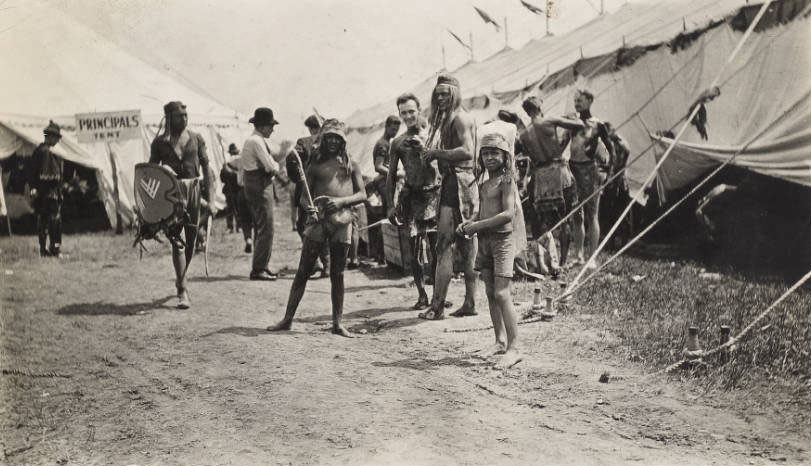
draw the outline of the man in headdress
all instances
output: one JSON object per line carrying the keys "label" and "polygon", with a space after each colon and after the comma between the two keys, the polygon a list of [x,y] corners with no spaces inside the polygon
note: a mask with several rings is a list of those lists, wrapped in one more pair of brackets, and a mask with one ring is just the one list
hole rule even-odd
{"label": "man in headdress", "polygon": [[238,217],[238,207],[237,200],[239,191],[238,178],[238,172],[239,168],[236,162],[239,151],[235,143],[230,143],[228,149],[228,155],[220,173],[220,179],[223,185],[222,189],[226,202],[226,216],[227,228],[230,233],[235,232],[235,225],[238,232],[240,228]]}
{"label": "man in headdress", "polygon": [[[183,229],[185,245],[172,241],[172,255],[176,278],[176,285],[179,309],[186,309],[190,307],[190,299],[186,284],[186,272],[194,253],[195,241],[199,224],[201,207],[201,192],[200,179],[205,186],[208,197],[206,207],[211,215],[215,214],[213,200],[213,182],[204,140],[201,135],[187,128],[188,117],[185,105],[179,101],[172,101],[163,106],[166,124],[163,134],[159,133],[152,142],[149,162],[164,165],[171,169],[177,177],[185,196],[185,206],[184,223],[177,227]],[[175,233],[180,234],[179,230]]]}
{"label": "man in headdress", "polygon": [[[568,214],[577,202],[577,191],[572,173],[563,158],[563,152],[569,141],[570,131],[576,131],[584,127],[583,123],[574,119],[551,117],[545,117],[541,110],[541,100],[531,95],[522,104],[523,109],[531,119],[530,123],[520,134],[519,138],[525,154],[530,158],[532,175],[531,190],[532,207],[535,213],[533,225],[533,237],[540,242],[548,241],[552,238],[544,237],[555,224]],[[555,233],[560,244],[560,267],[566,262],[570,241],[570,222],[565,222]],[[557,270],[551,270],[551,274],[556,274]]]}
{"label": "man in headdress", "polygon": [[290,292],[284,319],[277,324],[268,327],[268,331],[289,330],[310,276],[313,272],[317,258],[324,246],[328,245],[331,259],[330,266],[331,293],[333,325],[332,333],[351,338],[350,334],[341,324],[344,296],[344,272],[351,242],[352,226],[352,207],[367,200],[360,169],[350,158],[346,151],[345,125],[338,120],[330,119],[324,122],[320,136],[321,140],[317,149],[311,156],[310,164],[305,174],[316,205],[316,213],[309,204],[304,206],[308,211],[308,217],[303,234],[304,240],[300,261]]}
{"label": "man in headdress", "polygon": [[[411,241],[411,268],[419,298],[413,308],[418,311],[427,308],[429,304],[423,273],[423,260],[421,252],[426,241],[431,252],[430,274],[434,273],[436,262],[437,226],[437,216],[439,205],[440,176],[436,159],[424,164],[421,157],[425,149],[425,132],[420,125],[420,102],[414,94],[409,93],[399,96],[396,101],[400,117],[406,125],[406,132],[393,140],[391,147],[385,194],[387,200],[386,204],[391,207],[387,213],[388,217],[402,223],[408,230]],[[405,173],[405,179],[396,204],[394,199],[397,182],[398,167],[401,162]]]}
{"label": "man in headdress", "polygon": [[[37,147],[32,154],[27,177],[34,208],[37,219],[37,228],[41,256],[49,256],[60,257],[61,239],[61,210],[63,198],[62,191],[62,183],[67,177],[63,159],[52,152],[51,148],[55,146],[61,139],[61,131],[59,126],[51,120],[49,124],[44,130],[44,142]],[[50,236],[50,248],[46,249],[47,237]]]}
{"label": "man in headdress", "polygon": [[[296,230],[303,241],[304,240],[303,233],[305,229],[305,221],[307,217],[306,211],[302,205],[303,190],[304,188],[300,174],[301,169],[306,172],[313,154],[316,149],[316,141],[321,128],[321,122],[317,115],[311,115],[303,122],[311,135],[296,140],[295,150],[304,167],[298,167],[296,157],[292,154],[288,155],[286,159],[286,168],[287,174],[290,180],[295,183],[295,188],[293,196],[297,212],[296,219]],[[325,245],[319,256],[322,269],[321,274],[321,278],[328,277],[330,265],[329,260],[329,247]]]}
{"label": "man in headdress", "polygon": [[254,132],[246,139],[241,154],[241,164],[240,168],[244,184],[245,196],[252,213],[253,223],[255,232],[252,267],[249,277],[252,280],[264,280],[271,281],[277,279],[277,274],[268,269],[272,252],[274,233],[274,199],[273,178],[279,171],[279,165],[273,157],[266,140],[272,133],[277,122],[274,117],[273,112],[270,108],[261,107],[256,109],[253,117],[248,121],[254,125]]}
{"label": "man in headdress", "polygon": [[452,76],[444,74],[439,76],[431,99],[431,119],[427,149],[423,157],[425,164],[437,159],[442,179],[440,191],[440,208],[438,224],[439,234],[437,246],[438,257],[432,301],[429,309],[419,316],[424,319],[437,320],[444,318],[445,301],[453,270],[453,242],[459,247],[464,258],[465,286],[465,300],[461,307],[451,315],[458,317],[476,315],[475,303],[476,281],[477,277],[474,268],[476,249],[475,238],[455,237],[455,231],[459,224],[474,217],[479,209],[478,187],[476,180],[474,156],[475,147],[474,120],[462,106],[459,82]]}
{"label": "man in headdress", "polygon": [[[581,202],[597,190],[601,184],[599,164],[608,162],[601,159],[604,153],[609,161],[614,159],[614,150],[604,123],[600,120],[592,116],[590,109],[594,99],[593,93],[581,89],[576,91],[574,99],[574,104],[577,116],[583,123],[583,127],[572,134],[570,150],[571,154],[569,165],[574,176],[579,198]],[[598,218],[600,194],[598,193],[587,202],[574,216],[575,246],[578,254],[577,261],[582,263],[584,251],[589,258],[599,245],[600,229]],[[589,247],[587,253],[583,247],[587,233]],[[601,142],[606,151],[597,150]],[[585,264],[591,268],[596,267],[595,263]]]}

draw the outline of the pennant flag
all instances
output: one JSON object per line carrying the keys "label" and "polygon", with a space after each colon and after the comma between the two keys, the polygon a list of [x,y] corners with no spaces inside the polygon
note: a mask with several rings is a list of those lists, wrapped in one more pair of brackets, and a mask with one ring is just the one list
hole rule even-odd
{"label": "pennant flag", "polygon": [[540,15],[544,15],[544,10],[538,7],[528,3],[524,0],[520,0],[522,5],[526,8],[533,13]]}
{"label": "pennant flag", "polygon": [[458,36],[449,29],[447,29],[447,32],[451,35],[463,46],[467,49],[470,50],[470,46],[467,44]]}
{"label": "pennant flag", "polygon": [[473,6],[473,7],[480,16],[485,23],[489,23],[493,24],[497,31],[501,31],[501,26],[487,14],[487,13],[475,6]]}

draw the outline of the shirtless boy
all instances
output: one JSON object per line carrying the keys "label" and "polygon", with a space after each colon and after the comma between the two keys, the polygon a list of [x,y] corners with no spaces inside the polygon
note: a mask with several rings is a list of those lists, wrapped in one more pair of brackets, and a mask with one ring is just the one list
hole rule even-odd
{"label": "shirtless boy", "polygon": [[329,244],[330,256],[330,272],[333,326],[332,333],[349,338],[353,337],[341,324],[344,296],[344,276],[352,233],[352,206],[362,203],[367,199],[359,166],[351,161],[346,151],[345,124],[330,118],[323,123],[320,135],[321,141],[306,172],[306,179],[318,211],[309,206],[307,196],[302,196],[301,202],[310,217],[306,222],[303,234],[303,245],[299,265],[290,291],[285,316],[280,323],[267,327],[268,331],[290,330],[298,306],[304,294],[307,282],[314,270],[316,261],[325,244]]}
{"label": "shirtless boy", "polygon": [[468,237],[474,234],[478,236],[478,252],[475,262],[475,267],[484,282],[492,321],[495,333],[496,343],[487,355],[505,354],[496,366],[506,368],[517,364],[522,359],[517,350],[517,319],[513,309],[510,289],[515,251],[513,237],[513,221],[516,206],[515,195],[517,191],[513,170],[512,153],[514,143],[498,132],[485,134],[481,141],[480,162],[487,171],[489,178],[479,186],[480,208],[478,215],[471,221],[462,223],[456,230],[457,234]]}

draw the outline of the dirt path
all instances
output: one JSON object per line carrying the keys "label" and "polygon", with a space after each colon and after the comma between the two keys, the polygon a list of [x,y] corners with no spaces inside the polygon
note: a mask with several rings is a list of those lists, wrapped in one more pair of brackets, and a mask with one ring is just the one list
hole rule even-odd
{"label": "dirt path", "polygon": [[[640,368],[599,350],[614,337],[601,329],[598,315],[574,314],[561,316],[553,322],[520,326],[527,359],[513,369],[499,372],[472,352],[491,343],[491,332],[447,333],[445,329],[485,326],[490,321],[483,306],[478,317],[423,323],[409,308],[416,296],[407,279],[380,267],[348,272],[345,323],[359,337],[351,341],[330,335],[329,281],[311,281],[292,332],[269,334],[263,329],[282,315],[290,285],[290,274],[273,284],[247,281],[249,260],[242,254],[238,235],[215,235],[211,256],[212,276],[206,280],[200,255],[191,266],[192,310],[175,310],[169,255],[163,248],[139,261],[124,237],[67,237],[68,260],[42,261],[29,255],[35,248],[33,237],[2,240],[2,292],[0,368],[17,372],[0,375],[1,458],[8,464],[421,464],[722,465],[757,464],[801,464],[807,461],[807,426],[787,426],[767,411],[746,413],[724,410],[687,384],[659,376],[647,377]],[[298,237],[279,224],[273,267],[294,269],[298,253]],[[451,298],[460,303],[461,284],[453,284]],[[613,376],[608,384],[597,382],[604,370]]]}

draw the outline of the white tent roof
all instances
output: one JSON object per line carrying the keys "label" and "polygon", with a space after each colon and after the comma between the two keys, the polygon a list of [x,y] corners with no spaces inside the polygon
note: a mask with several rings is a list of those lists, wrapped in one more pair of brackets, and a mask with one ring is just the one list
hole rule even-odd
{"label": "white tent roof", "polygon": [[[205,138],[212,169],[216,176],[225,159],[224,149],[231,141],[240,145],[250,131],[246,122],[235,111],[122,50],[118,46],[66,15],[56,13],[43,2],[31,1],[4,8],[0,20],[0,61],[3,71],[0,75],[0,159],[18,151],[24,154],[43,141],[42,130],[51,118],[63,127],[63,138],[53,151],[67,160],[98,170],[99,190],[112,225],[116,219],[110,151],[116,155],[122,218],[127,224],[133,221],[132,182],[134,164],[149,160],[149,145],[162,115],[164,103],[178,99],[186,103],[189,113],[189,127]],[[79,144],[75,138],[74,114],[139,109],[146,123],[140,139],[108,143],[102,142]],[[216,177],[217,207],[222,207],[223,200]]]}
{"label": "white tent roof", "polygon": [[[689,129],[673,156],[661,170],[659,180],[667,190],[681,187],[742,145],[750,137],[763,131],[791,107],[791,116],[776,122],[787,131],[768,131],[738,159],[738,164],[790,181],[811,185],[807,167],[811,165],[808,142],[811,128],[808,106],[797,105],[811,88],[811,57],[808,53],[809,25],[808,0],[782,0],[774,3],[761,24],[770,26],[751,36],[733,63],[726,67],[725,62],[742,35],[731,19],[748,21],[761,5],[729,0],[673,0],[651,4],[629,4],[612,14],[604,15],[568,34],[536,40],[519,50],[506,50],[480,63],[469,63],[453,73],[460,81],[464,98],[485,95],[492,102],[484,107],[468,105],[480,123],[495,117],[501,107],[521,114],[521,96],[541,94],[545,114],[556,115],[573,112],[572,98],[577,87],[589,88],[595,95],[594,114],[617,125],[625,123],[618,131],[630,146],[632,158],[652,145],[651,133],[670,128],[689,112],[689,105],[723,68],[720,97],[708,104],[709,140],[704,142],[694,128]],[[382,120],[396,108],[393,100],[356,113],[349,118],[349,148],[365,169],[374,142],[382,133]],[[650,150],[627,171],[633,188],[637,188],[654,167],[656,150]],[[433,75],[411,90],[427,105],[436,79]]]}
{"label": "white tent roof", "polygon": [[67,116],[79,113],[141,109],[143,113],[160,115],[164,103],[173,100],[183,100],[191,114],[209,117],[237,117],[233,110],[196,91],[143,61],[121,50],[118,46],[66,15],[57,13],[46,5],[33,1],[4,9],[0,18],[0,54],[3,72],[0,76],[0,112],[33,115]]}
{"label": "white tent roof", "polygon": [[[727,16],[745,4],[743,0],[663,0],[658,2],[636,3],[630,2],[615,12],[603,15],[576,29],[560,36],[546,37],[531,41],[518,50],[506,49],[480,62],[470,62],[451,72],[461,83],[462,92],[465,97],[518,91],[542,80],[545,76],[564,69],[584,57],[596,57],[615,51],[623,46],[630,47],[657,44],[671,39],[681,32],[699,30]],[[357,111],[347,118],[347,125],[351,128],[362,128],[380,124],[386,116],[396,110],[395,105],[396,95],[387,101],[369,108]],[[435,74],[410,90],[426,105],[430,102],[430,94],[436,82]]]}

